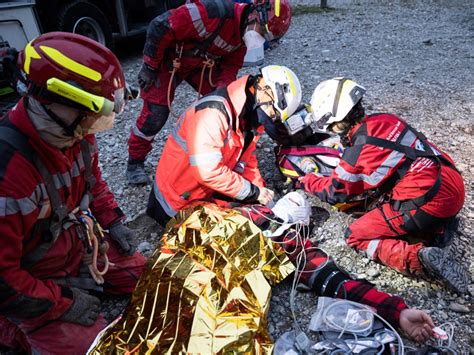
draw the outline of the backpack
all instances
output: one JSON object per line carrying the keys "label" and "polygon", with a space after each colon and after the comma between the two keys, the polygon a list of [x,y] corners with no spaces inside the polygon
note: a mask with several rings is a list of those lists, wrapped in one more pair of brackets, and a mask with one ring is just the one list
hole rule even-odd
{"label": "backpack", "polygon": [[315,133],[306,140],[302,145],[294,146],[283,146],[277,147],[275,153],[277,166],[281,174],[289,180],[295,180],[309,173],[314,173],[323,176],[329,176],[338,164],[343,152],[343,148],[338,136],[331,136],[327,134]]}

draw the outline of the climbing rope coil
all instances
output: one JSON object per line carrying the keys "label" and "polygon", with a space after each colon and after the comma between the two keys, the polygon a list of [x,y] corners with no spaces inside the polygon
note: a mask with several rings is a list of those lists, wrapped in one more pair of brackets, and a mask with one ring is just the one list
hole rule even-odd
{"label": "climbing rope coil", "polygon": [[[104,231],[90,211],[86,210],[87,211],[81,211],[77,219],[82,225],[85,231],[85,235],[81,238],[84,244],[85,250],[83,261],[88,268],[91,275],[95,282],[100,285],[104,283],[103,275],[106,274],[110,266],[114,266],[114,264],[110,262],[107,256],[107,252],[109,248],[109,243],[105,240]],[[101,271],[99,268],[98,263],[99,256],[101,257],[103,265],[104,265]]]}

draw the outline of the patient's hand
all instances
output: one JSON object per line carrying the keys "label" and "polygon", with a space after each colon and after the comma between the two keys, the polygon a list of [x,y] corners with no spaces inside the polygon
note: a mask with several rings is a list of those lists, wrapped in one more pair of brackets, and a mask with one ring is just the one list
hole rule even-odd
{"label": "patient's hand", "polygon": [[417,342],[422,343],[426,342],[431,336],[434,328],[434,324],[430,316],[423,311],[415,309],[404,309],[400,315],[400,327],[406,334],[410,338]]}

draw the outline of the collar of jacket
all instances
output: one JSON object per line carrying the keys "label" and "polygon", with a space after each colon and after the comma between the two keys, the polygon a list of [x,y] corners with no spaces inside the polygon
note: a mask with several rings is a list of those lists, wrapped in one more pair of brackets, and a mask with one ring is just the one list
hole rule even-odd
{"label": "collar of jacket", "polygon": [[[71,169],[71,165],[74,160],[72,156],[72,151],[79,147],[79,143],[77,143],[71,147],[61,150],[43,140],[32,123],[25,106],[25,98],[22,98],[11,111],[8,116],[11,122],[25,135],[29,138],[29,142],[38,155],[50,171],[66,171]],[[92,144],[94,139],[93,135],[90,135],[85,138]]]}
{"label": "collar of jacket", "polygon": [[358,131],[369,117],[367,114],[361,121],[353,126],[346,135],[347,139],[352,142],[353,137],[357,134]]}
{"label": "collar of jacket", "polygon": [[[241,113],[248,98],[246,92],[246,88],[247,82],[250,78],[250,75],[246,75],[233,82],[227,86],[227,92],[231,106],[233,111],[233,115],[240,121],[239,117]],[[238,122],[237,127],[240,127],[240,122]]]}

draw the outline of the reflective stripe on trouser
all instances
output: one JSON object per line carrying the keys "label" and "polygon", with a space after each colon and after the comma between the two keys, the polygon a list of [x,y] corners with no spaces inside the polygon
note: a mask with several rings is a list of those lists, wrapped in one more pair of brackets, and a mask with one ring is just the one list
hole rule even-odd
{"label": "reflective stripe on trouser", "polygon": [[[0,315],[0,345],[11,347],[21,347],[25,350],[42,354],[84,354],[97,334],[105,325],[103,318],[99,318],[93,326],[87,327],[76,324],[57,321],[50,322],[45,325],[43,321],[32,319],[16,325]],[[120,295],[132,293],[147,260],[139,252],[131,256],[126,256],[119,253],[117,244],[106,236],[110,247],[107,253],[110,262],[114,264],[104,276],[105,281],[104,288],[106,294]],[[52,274],[56,274],[56,270],[52,270]],[[100,263],[99,270],[103,267]],[[77,271],[80,265],[78,263]],[[34,270],[30,271],[34,274]]]}
{"label": "reflective stripe on trouser", "polygon": [[[128,143],[129,156],[132,160],[143,161],[151,150],[154,137],[159,132],[166,121],[167,117],[163,119],[157,117],[153,117],[153,113],[150,109],[151,105],[159,106],[168,108],[168,87],[171,76],[169,70],[166,66],[162,65],[159,74],[159,85],[152,85],[146,92],[141,89],[140,95],[143,100],[143,105],[142,110],[131,130]],[[182,63],[179,72],[174,78],[175,84],[171,86],[170,95],[170,104],[173,102],[176,88],[183,80],[187,81],[196,91],[199,87],[199,83],[202,66],[188,67]],[[206,74],[201,89],[201,94],[206,94],[212,91],[213,89],[208,81]],[[179,114],[182,112],[175,112]]]}
{"label": "reflective stripe on trouser", "polygon": [[407,241],[400,238],[407,233],[400,227],[405,223],[399,212],[394,211],[389,204],[384,204],[382,207],[384,213],[390,220],[391,228],[387,223],[382,213],[379,209],[374,209],[358,219],[349,226],[346,236],[348,245],[360,252],[364,253],[371,259],[379,262],[402,273],[409,274],[418,274],[422,272],[422,266],[418,258],[418,252],[429,240],[424,243],[417,243],[411,244]]}

